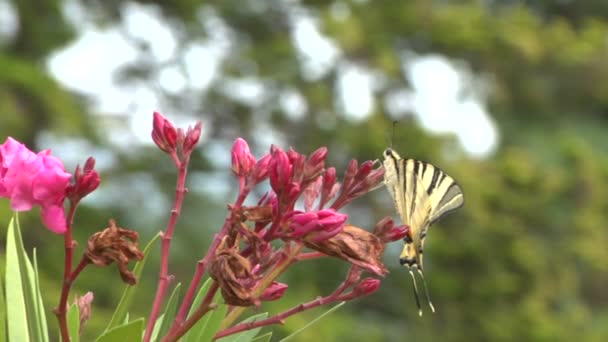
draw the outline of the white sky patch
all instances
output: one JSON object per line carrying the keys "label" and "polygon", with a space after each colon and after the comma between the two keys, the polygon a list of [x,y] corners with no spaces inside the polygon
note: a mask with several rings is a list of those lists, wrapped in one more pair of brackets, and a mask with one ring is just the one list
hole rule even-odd
{"label": "white sky patch", "polygon": [[437,55],[431,55],[417,58],[412,61],[404,64],[404,71],[414,90],[413,101],[413,108],[423,127],[432,132],[439,133],[455,133],[463,146],[473,157],[484,157],[491,153],[496,147],[498,140],[497,128],[484,107],[479,95],[466,86],[465,80],[474,79],[465,70],[457,70],[450,61],[444,57]]}
{"label": "white sky patch", "polygon": [[220,61],[223,57],[224,53],[217,46],[196,43],[188,46],[184,52],[183,58],[188,79],[189,85],[195,89],[200,90],[206,90],[218,76],[218,70]]}
{"label": "white sky patch", "polygon": [[306,100],[297,90],[293,89],[288,89],[281,92],[279,96],[279,105],[285,114],[288,118],[294,121],[300,120],[304,118],[308,109],[308,106]]}
{"label": "white sky patch", "polygon": [[346,64],[340,68],[338,75],[337,92],[339,106],[342,110],[347,118],[355,121],[359,121],[363,120],[369,116],[374,106],[374,97],[372,91],[372,75],[363,68],[352,64]]}
{"label": "white sky patch", "polygon": [[187,83],[186,78],[182,71],[176,66],[168,66],[161,70],[158,76],[158,80],[162,88],[166,91],[174,95],[176,95],[185,90]]}
{"label": "white sky patch", "polygon": [[130,101],[133,95],[117,87],[113,81],[114,72],[120,67],[135,60],[137,51],[124,38],[116,28],[101,30],[90,28],[84,30],[79,38],[70,46],[51,55],[47,61],[47,66],[54,77],[62,84],[68,88],[91,96],[94,101],[94,110],[101,112],[123,112]]}
{"label": "white sky patch", "polygon": [[234,99],[235,100],[252,107],[258,106],[263,103],[266,97],[266,93],[264,89],[264,84],[259,79],[251,77],[252,78],[242,78],[238,79],[234,78],[230,79],[225,79],[222,85],[222,90],[225,95]]}
{"label": "white sky patch", "polygon": [[18,17],[15,10],[14,6],[9,1],[5,0],[0,0],[0,40],[8,40],[13,38],[17,32],[19,25]]}
{"label": "white sky patch", "polygon": [[126,30],[131,36],[147,43],[153,55],[160,63],[169,60],[176,52],[177,42],[172,32],[170,27],[163,18],[158,7],[150,5],[143,5],[132,2],[128,2],[121,8],[125,18],[123,23]]}
{"label": "white sky patch", "polygon": [[405,115],[410,114],[414,107],[414,93],[409,89],[401,88],[403,89],[396,89],[388,92],[384,99],[384,105],[387,111],[392,118],[397,119]]}
{"label": "white sky patch", "polygon": [[340,55],[340,51],[333,41],[321,34],[317,21],[310,16],[302,13],[297,13],[291,16],[293,21],[292,39],[299,54],[303,77],[308,80],[312,81],[320,79],[328,73],[335,65]]}

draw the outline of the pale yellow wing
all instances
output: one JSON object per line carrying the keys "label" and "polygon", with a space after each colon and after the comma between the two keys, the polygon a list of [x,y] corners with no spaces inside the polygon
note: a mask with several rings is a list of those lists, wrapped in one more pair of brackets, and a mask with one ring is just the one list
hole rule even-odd
{"label": "pale yellow wing", "polygon": [[422,257],[424,241],[429,226],[447,214],[463,205],[464,198],[461,190],[454,179],[438,168],[428,163],[412,159],[402,159],[393,149],[386,149],[384,153],[385,183],[389,192],[394,200],[396,208],[399,213],[404,224],[409,225],[411,233],[410,237],[406,237],[404,248],[400,257],[400,262],[409,267],[416,267],[422,270]]}

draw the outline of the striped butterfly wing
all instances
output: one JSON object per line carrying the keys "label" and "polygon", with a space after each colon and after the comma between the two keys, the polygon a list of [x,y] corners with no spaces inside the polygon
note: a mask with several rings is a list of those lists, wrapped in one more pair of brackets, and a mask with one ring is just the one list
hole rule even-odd
{"label": "striped butterfly wing", "polygon": [[445,215],[463,205],[463,195],[461,190],[454,179],[438,168],[428,163],[412,159],[402,159],[393,149],[386,149],[384,153],[385,183],[394,200],[395,204],[404,224],[410,225],[411,237],[405,238],[405,245],[400,258],[401,263],[411,267],[416,266],[422,271],[422,257],[424,241],[428,227]]}

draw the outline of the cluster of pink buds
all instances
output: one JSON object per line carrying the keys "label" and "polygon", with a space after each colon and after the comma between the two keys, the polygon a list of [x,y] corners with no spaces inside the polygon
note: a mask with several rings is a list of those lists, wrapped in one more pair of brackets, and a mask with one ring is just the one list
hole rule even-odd
{"label": "cluster of pink buds", "polygon": [[[230,212],[224,227],[216,239],[220,239],[209,260],[209,273],[218,286],[226,303],[236,307],[257,306],[267,300],[281,298],[289,285],[279,283],[274,280],[294,263],[326,256],[338,258],[350,264],[351,268],[342,284],[331,294],[300,305],[296,308],[251,325],[236,325],[219,332],[217,338],[262,325],[274,324],[297,312],[332,302],[352,300],[375,292],[380,286],[380,279],[372,277],[361,279],[363,271],[382,278],[388,271],[381,261],[386,243],[401,239],[410,232],[407,226],[395,226],[390,218],[383,218],[371,232],[348,223],[348,215],[338,211],[355,199],[376,188],[383,179],[383,168],[374,169],[373,162],[367,161],[359,165],[355,159],[350,162],[341,183],[337,179],[336,168],[324,166],[328,150],[324,147],[317,149],[309,157],[292,149],[287,151],[272,145],[269,153],[257,159],[253,156],[245,139],[238,138],[232,147],[232,172],[239,181],[240,191],[236,202],[229,206]],[[243,202],[253,188],[268,178],[270,190],[262,196],[256,206],[244,206]],[[295,208],[301,202],[304,208]]]}

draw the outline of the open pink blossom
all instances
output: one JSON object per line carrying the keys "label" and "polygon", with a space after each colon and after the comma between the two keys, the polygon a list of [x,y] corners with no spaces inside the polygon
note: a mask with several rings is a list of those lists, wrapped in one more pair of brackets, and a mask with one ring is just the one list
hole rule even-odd
{"label": "open pink blossom", "polygon": [[55,233],[65,233],[66,225],[63,204],[71,175],[65,171],[63,164],[58,158],[51,156],[49,150],[44,150],[37,154],[31,151],[24,145],[9,137],[4,144],[0,145],[0,197],[9,198],[13,211],[26,211],[37,205],[42,208],[41,213],[44,225]]}

